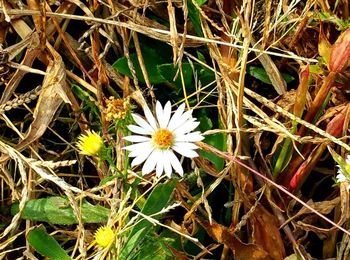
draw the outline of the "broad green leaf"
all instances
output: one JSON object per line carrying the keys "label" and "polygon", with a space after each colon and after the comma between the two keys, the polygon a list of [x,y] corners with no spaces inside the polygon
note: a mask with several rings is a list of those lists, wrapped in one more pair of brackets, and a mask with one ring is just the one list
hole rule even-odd
{"label": "broad green leaf", "polygon": [[[38,221],[47,222],[53,224],[69,225],[73,224],[77,224],[78,222],[68,201],[67,198],[61,197],[49,197],[47,198],[37,199],[31,200],[27,202],[21,216],[22,218],[34,221]],[[83,223],[99,223],[106,222],[108,218],[109,213],[109,209],[98,205],[95,206],[84,200],[81,204],[81,209],[82,219]],[[11,206],[11,212],[14,216],[19,210],[18,203]]]}
{"label": "broad green leaf", "polygon": [[[178,68],[176,68],[171,64],[167,63],[169,64],[164,64],[160,65],[157,67],[159,72],[163,78],[167,80],[168,82],[173,84],[175,85],[177,89],[182,89],[181,77],[180,77],[179,73],[174,81],[174,78],[176,75]],[[188,87],[192,86],[193,76],[193,70],[190,64],[188,63],[183,63],[182,66],[182,70],[184,77],[184,83],[187,88],[188,85]]]}
{"label": "broad green leaf", "polygon": [[27,239],[30,245],[39,253],[43,256],[48,258],[52,260],[67,260],[72,259],[52,236],[48,234],[44,226],[40,226],[33,229],[28,232]]}
{"label": "broad green leaf", "polygon": [[[211,88],[205,90],[208,91],[215,87],[215,77],[214,73],[210,70],[197,63],[193,63],[192,65],[188,63],[182,63],[182,70],[184,77],[184,83],[188,91],[196,91],[194,84],[194,78],[193,74],[195,73],[198,77],[198,78],[201,83],[202,87],[203,87],[209,84],[213,84]],[[178,69],[174,67],[172,63],[163,64],[158,66],[158,70],[164,79],[165,79],[170,83],[175,86],[177,91],[182,91],[182,84],[180,75],[177,75],[177,78],[174,80],[176,74]]]}
{"label": "broad green leaf", "polygon": [[[208,136],[207,135],[204,141],[204,142],[218,149],[223,150],[224,150],[226,141],[224,136],[222,133],[218,133]],[[224,167],[225,163],[224,159],[213,154],[202,150],[200,152],[201,156],[205,157],[206,158],[215,165],[216,169],[219,171],[221,171]]]}
{"label": "broad green leaf", "polygon": [[[222,151],[226,151],[226,140],[225,135],[221,133],[206,136],[203,142],[204,142]],[[206,158],[213,163],[218,171],[222,170],[225,164],[225,162],[222,158],[215,155],[215,154],[211,153],[201,150],[200,152],[201,156],[205,157]],[[204,109],[203,108],[200,112],[201,114],[198,118],[200,122],[200,130],[203,132],[212,128],[213,127],[213,123],[210,117]]]}
{"label": "broad green leaf", "polygon": [[[214,72],[208,69],[209,68],[202,67],[199,71],[199,79],[203,87],[209,84],[213,85],[212,86],[209,90],[210,90],[216,86],[215,76]],[[208,89],[207,90],[208,92]]]}
{"label": "broad green leaf", "polygon": [[188,10],[188,15],[193,25],[193,27],[197,35],[197,36],[202,37],[203,35],[202,29],[201,27],[200,16],[199,12],[193,3],[193,1],[195,1],[200,5],[204,3],[206,1],[204,0],[189,0],[188,2],[187,0]]}
{"label": "broad green leaf", "polygon": [[137,232],[132,235],[134,236],[129,237],[128,241],[123,248],[121,255],[123,259],[134,259],[136,254],[139,252],[142,242],[140,242],[144,239],[146,232],[148,231],[144,229],[146,228],[142,228],[137,231]]}
{"label": "broad green leaf", "polygon": [[208,1],[206,0],[195,0],[198,4],[200,6],[206,3]]}
{"label": "broad green leaf", "polygon": [[[167,62],[160,54],[159,56],[159,50],[146,47],[142,47],[142,54],[147,72],[150,80],[151,84],[158,84],[166,82],[166,79],[164,79],[157,69],[157,65],[158,66]],[[126,57],[122,57],[115,62],[113,66],[118,72],[131,78],[132,78],[132,74],[129,68],[128,63]],[[136,53],[129,55],[135,69],[136,75],[140,82],[145,83],[145,81]]]}
{"label": "broad green leaf", "polygon": [[173,254],[171,252],[169,248],[167,248],[163,240],[165,240],[163,238],[159,237],[147,236],[143,241],[143,242],[140,247],[140,251],[136,253],[138,254],[136,259],[141,260],[165,260],[172,259]]}
{"label": "broad green leaf", "polygon": [[[270,79],[265,70],[261,67],[254,66],[250,66],[248,67],[247,68],[247,73],[251,75],[253,77],[267,84],[269,84],[271,85],[272,83]],[[288,83],[294,80],[295,78],[292,76],[286,73],[282,73],[282,76],[286,82],[287,83]]]}
{"label": "broad green leaf", "polygon": [[[177,181],[175,178],[165,183],[159,185],[155,187],[147,199],[141,211],[145,215],[149,216],[158,212],[159,212],[168,205],[169,202]],[[130,255],[134,248],[137,248],[141,240],[153,229],[154,225],[147,220],[144,219],[134,226],[128,236],[127,241],[121,253],[121,259],[127,259]],[[159,219],[159,214],[153,218]]]}

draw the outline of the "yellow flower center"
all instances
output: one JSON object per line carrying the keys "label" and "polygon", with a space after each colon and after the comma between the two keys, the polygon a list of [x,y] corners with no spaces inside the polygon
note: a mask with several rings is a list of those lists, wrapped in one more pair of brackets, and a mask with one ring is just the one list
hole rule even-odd
{"label": "yellow flower center", "polygon": [[159,129],[152,135],[152,139],[153,143],[157,148],[162,149],[167,149],[171,147],[173,145],[174,137],[172,132],[166,129]]}
{"label": "yellow flower center", "polygon": [[93,131],[87,131],[87,133],[86,135],[82,135],[78,137],[79,140],[77,145],[80,151],[80,153],[85,155],[92,156],[97,154],[101,149],[103,145],[103,139],[98,134]]}
{"label": "yellow flower center", "polygon": [[102,247],[106,247],[114,241],[115,236],[114,231],[110,228],[112,227],[108,227],[104,226],[106,227],[100,227],[95,234],[95,240],[98,245]]}

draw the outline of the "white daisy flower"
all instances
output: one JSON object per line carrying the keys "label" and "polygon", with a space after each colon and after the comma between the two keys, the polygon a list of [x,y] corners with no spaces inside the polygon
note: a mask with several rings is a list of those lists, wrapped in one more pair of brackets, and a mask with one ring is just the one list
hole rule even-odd
{"label": "white daisy flower", "polygon": [[[343,166],[337,165],[339,168],[337,172],[338,174],[336,177],[337,184],[338,183],[345,182],[350,183],[349,174],[350,176],[350,155],[348,155],[346,159],[342,165]],[[347,190],[350,190],[350,184],[347,186]]]}
{"label": "white daisy flower", "polygon": [[337,182],[343,182],[347,180],[347,179],[341,171],[342,170],[338,170],[338,175],[336,176]]}
{"label": "white daisy flower", "polygon": [[131,114],[137,125],[129,125],[127,129],[138,135],[132,135],[123,138],[126,140],[135,143],[124,148],[125,150],[130,151],[129,157],[135,157],[131,164],[132,167],[144,163],[142,170],[143,175],[149,174],[156,168],[156,176],[160,177],[164,171],[170,179],[172,172],[172,168],[181,176],[183,176],[183,169],[179,160],[174,153],[174,151],[183,156],[193,158],[199,156],[195,150],[199,147],[192,142],[200,141],[204,138],[199,131],[191,132],[200,124],[192,115],[192,110],[184,112],[185,108],[185,104],[181,104],[171,117],[171,103],[167,102],[164,109],[158,100],[156,106],[156,119],[147,106],[143,108],[146,120],[136,114]]}

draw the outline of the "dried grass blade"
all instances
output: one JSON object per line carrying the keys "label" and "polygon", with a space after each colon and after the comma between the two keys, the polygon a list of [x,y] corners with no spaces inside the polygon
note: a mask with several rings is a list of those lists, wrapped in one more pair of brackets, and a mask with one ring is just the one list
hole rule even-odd
{"label": "dried grass blade", "polygon": [[47,74],[44,78],[42,90],[33,115],[34,119],[24,139],[18,144],[16,148],[21,150],[42,136],[46,130],[53,118],[57,110],[63,101],[70,104],[70,102],[64,90],[66,77],[64,64],[59,54],[47,43],[47,46],[51,53],[53,57],[49,64],[47,68]]}

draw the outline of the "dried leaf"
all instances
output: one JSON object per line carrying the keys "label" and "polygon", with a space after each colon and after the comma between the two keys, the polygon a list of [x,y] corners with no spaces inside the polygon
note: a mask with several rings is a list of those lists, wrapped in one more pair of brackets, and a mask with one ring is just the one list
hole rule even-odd
{"label": "dried leaf", "polygon": [[350,218],[350,194],[348,188],[347,190],[348,183],[344,182],[343,181],[340,185],[340,189],[341,211],[341,216],[339,221],[338,224],[341,225]]}
{"label": "dried leaf", "polygon": [[273,259],[277,260],[282,259],[285,255],[285,251],[283,242],[279,230],[279,226],[278,222],[273,215],[268,212],[260,203],[255,209],[249,220],[253,228],[253,242],[257,245],[264,249]]}
{"label": "dried leaf", "polygon": [[253,260],[271,260],[276,258],[271,257],[267,252],[257,245],[253,244],[246,244],[242,242],[226,227],[222,225],[215,223],[211,225],[205,221],[200,221],[200,223],[210,236],[218,242],[224,244],[232,250],[235,256],[235,260],[244,260],[248,259]]}
{"label": "dried leaf", "polygon": [[296,224],[297,227],[305,231],[311,231],[317,234],[322,235],[328,235],[331,229],[326,228],[322,228],[309,224],[305,223],[301,221],[298,221]]}
{"label": "dried leaf", "polygon": [[[329,214],[340,202],[340,198],[338,197],[332,200],[331,200],[316,202],[309,200],[306,204],[310,206],[312,208],[316,210],[320,213],[325,214]],[[312,213],[313,215],[313,212],[308,209],[309,208],[303,207],[300,211],[293,216],[293,218],[298,217],[302,215]]]}
{"label": "dried leaf", "polygon": [[30,144],[42,136],[46,130],[53,118],[57,110],[63,101],[70,104],[70,102],[64,90],[66,76],[64,64],[60,55],[48,44],[48,48],[54,58],[49,62],[42,86],[42,90],[33,115],[34,119],[27,132],[24,139],[17,145],[16,149],[23,149]]}
{"label": "dried leaf", "polygon": [[318,50],[320,55],[328,66],[329,63],[331,52],[332,45],[329,42],[324,33],[323,27],[321,26],[320,30],[319,39]]}
{"label": "dried leaf", "polygon": [[299,85],[297,89],[295,100],[294,109],[294,115],[298,117],[301,117],[305,107],[307,94],[308,88],[309,69],[309,65],[308,65],[300,72],[299,81]]}
{"label": "dried leaf", "polygon": [[[268,75],[276,92],[280,95],[286,92],[287,90],[287,85],[276,65],[270,56],[265,53],[261,53],[258,57],[258,58]],[[253,40],[252,43],[256,48],[261,49],[261,46]]]}

